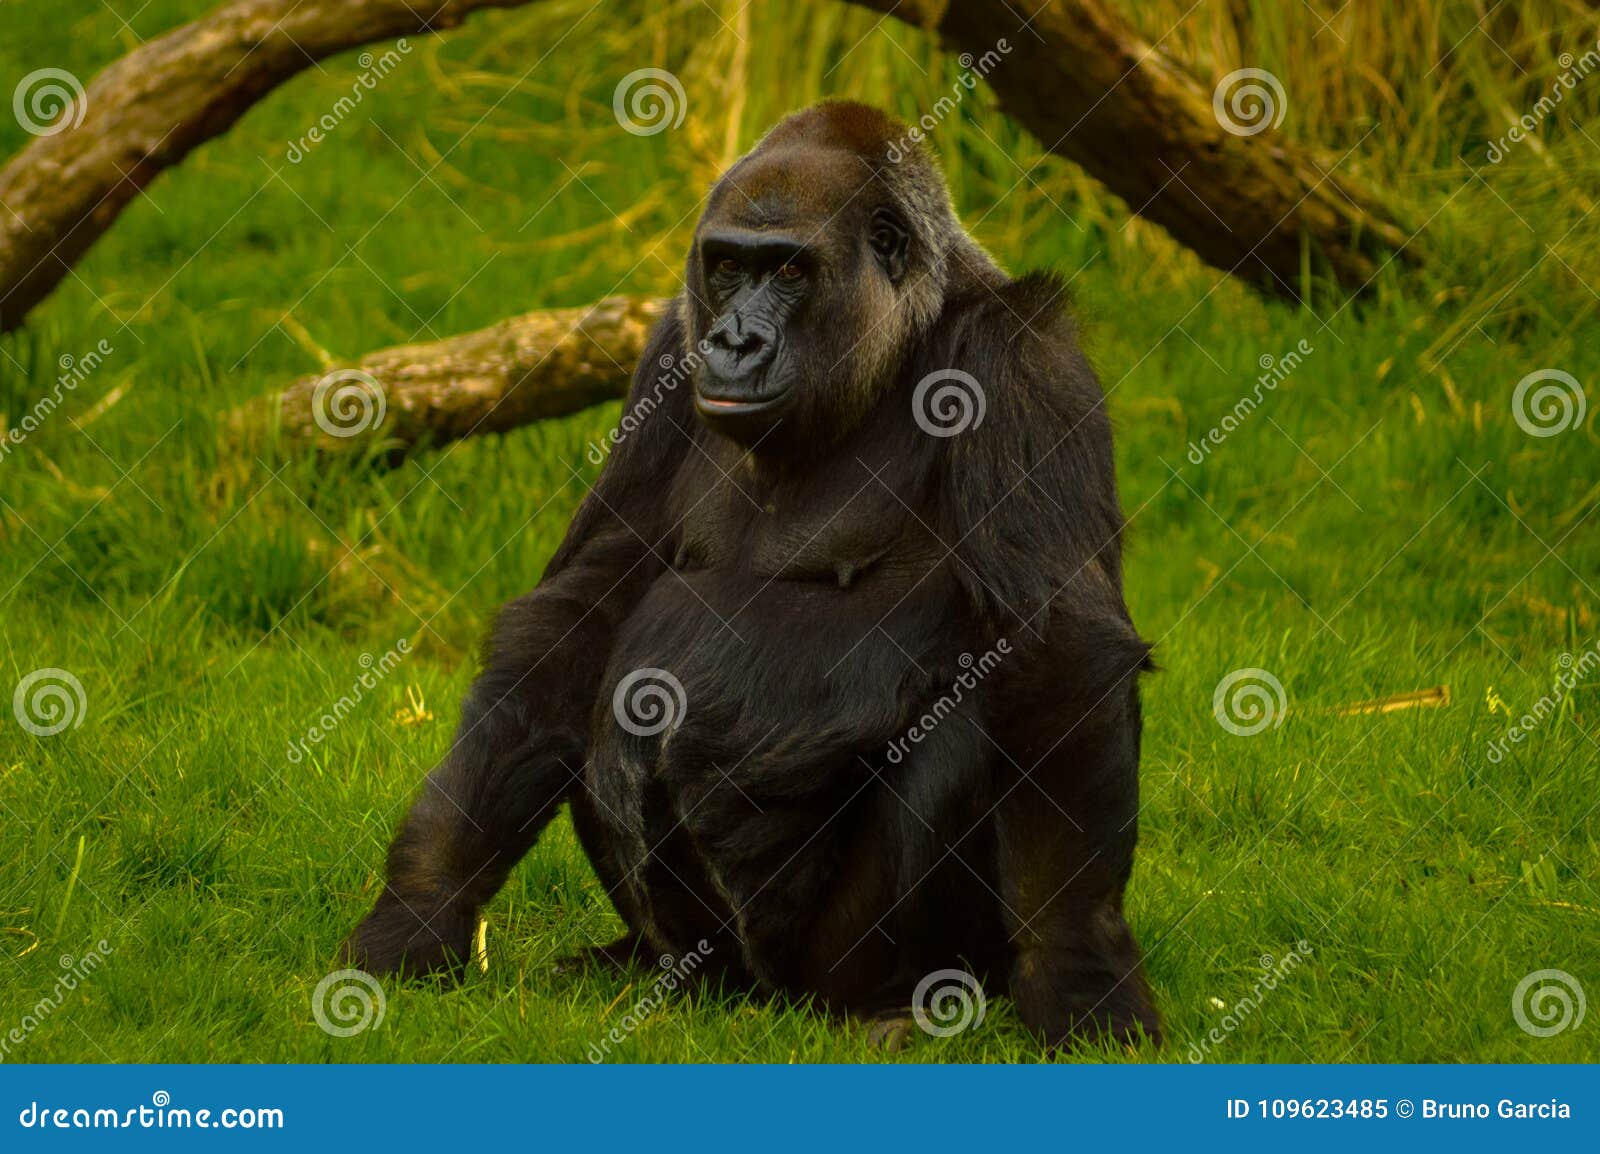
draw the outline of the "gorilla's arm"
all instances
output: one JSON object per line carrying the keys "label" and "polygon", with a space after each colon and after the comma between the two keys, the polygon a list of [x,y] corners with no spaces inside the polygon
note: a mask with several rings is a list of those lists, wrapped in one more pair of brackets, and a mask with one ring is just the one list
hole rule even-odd
{"label": "gorilla's arm", "polygon": [[994,813],[1004,914],[1015,952],[1008,983],[1022,1018],[1054,1044],[1075,1031],[1130,1037],[1138,1027],[1153,1037],[1160,1031],[1120,903],[1136,840],[1140,711],[1136,676],[1150,666],[1148,645],[1135,632],[1121,593],[1121,513],[1103,393],[1056,301],[1060,289],[1051,278],[1031,276],[974,298],[951,327],[951,361],[976,375],[987,398],[984,423],[956,437],[944,495],[961,579],[991,643],[1004,636],[1012,649],[985,687],[984,723],[999,750]]}
{"label": "gorilla's arm", "polygon": [[373,911],[345,943],[344,954],[352,963],[375,973],[453,969],[465,960],[478,909],[497,891],[562,803],[583,770],[592,711],[615,631],[663,568],[659,542],[666,530],[659,493],[670,481],[688,445],[682,432],[692,419],[678,309],[671,309],[654,332],[637,370],[624,412],[633,418],[570,527],[537,588],[501,610],[482,671],[464,701],[462,718],[450,750],[428,777],[388,852],[386,886]]}

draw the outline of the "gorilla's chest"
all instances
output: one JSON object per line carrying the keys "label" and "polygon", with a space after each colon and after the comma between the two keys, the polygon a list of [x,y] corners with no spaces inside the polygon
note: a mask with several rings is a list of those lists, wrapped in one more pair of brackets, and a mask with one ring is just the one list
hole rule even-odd
{"label": "gorilla's chest", "polygon": [[906,726],[939,670],[955,661],[954,640],[965,634],[948,553],[924,519],[912,514],[918,494],[897,492],[885,473],[841,466],[807,494],[754,484],[733,473],[698,488],[677,484],[669,496],[678,515],[672,562],[619,629],[592,722],[587,780],[604,836],[637,906],[662,924],[662,887],[695,889],[692,909],[739,907],[734,878],[764,876],[792,853],[829,860],[834,852],[817,830],[844,826],[836,817],[860,794],[866,765]]}
{"label": "gorilla's chest", "polygon": [[[767,482],[737,467],[725,470],[710,465],[685,472],[674,492],[675,503],[682,509],[672,566],[680,574],[706,574],[713,584],[736,586],[777,582],[819,584],[843,591],[908,585],[926,576],[946,553],[926,519],[913,514],[922,497],[902,480],[859,459],[847,458],[809,478],[805,486]],[[850,612],[848,601],[838,601],[835,611]],[[869,594],[851,600],[872,600]]]}

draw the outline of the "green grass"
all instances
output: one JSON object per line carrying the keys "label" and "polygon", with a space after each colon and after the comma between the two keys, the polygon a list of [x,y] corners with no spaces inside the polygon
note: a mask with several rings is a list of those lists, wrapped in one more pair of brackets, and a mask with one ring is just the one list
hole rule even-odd
{"label": "green grass", "polygon": [[[669,31],[628,5],[559,4],[480,17],[443,41],[423,41],[352,117],[296,166],[283,153],[354,79],[355,53],[296,80],[148,190],[22,333],[0,340],[0,414],[14,427],[72,357],[107,339],[115,351],[0,468],[0,697],[39,667],[70,670],[86,695],[81,725],[44,738],[0,718],[0,1040],[102,939],[112,951],[4,1060],[581,1061],[655,979],[552,973],[554,958],[614,936],[620,926],[563,818],[487,910],[490,968],[458,989],[389,986],[383,1024],[347,1039],[316,1026],[310,1004],[339,940],[370,903],[392,824],[448,737],[494,607],[535,582],[593,473],[583,450],[616,419],[616,407],[423,456],[394,471],[229,453],[218,428],[222,413],[336,356],[485,325],[514,310],[672,288],[698,200],[732,142],[743,148],[775,115],[827,93],[865,96],[914,114],[946,88],[956,66],[922,37],[832,5],[793,15],[760,1],[739,19],[753,60],[799,45],[800,63],[778,77],[739,59],[737,38],[700,4],[676,8]],[[1515,1024],[1511,991],[1532,970],[1565,969],[1600,995],[1594,945],[1600,932],[1600,688],[1595,677],[1497,763],[1488,752],[1510,723],[1551,690],[1561,654],[1593,649],[1600,626],[1597,436],[1600,372],[1590,208],[1600,189],[1588,136],[1562,131],[1491,170],[1377,132],[1362,150],[1420,223],[1434,263],[1416,279],[1381,278],[1372,302],[1299,311],[1261,301],[1202,267],[1093,187],[987,108],[935,137],[964,217],[1008,268],[1052,267],[1068,275],[1115,418],[1129,534],[1128,597],[1164,669],[1148,680],[1143,836],[1128,905],[1173,1042],[1163,1054],[1078,1051],[1065,1058],[1180,1061],[1253,992],[1264,956],[1312,949],[1208,1055],[1215,1061],[1590,1061],[1597,1022],[1538,1039]],[[613,1051],[618,1060],[1032,1060],[1045,1056],[1002,1001],[979,1028],[887,1059],[807,1008],[704,993],[672,999]],[[0,15],[0,91],[45,63],[87,76],[119,52],[206,7],[196,0],[111,5],[23,0]],[[692,105],[683,129],[646,139],[618,132],[609,105],[616,78],[648,63],[682,74]],[[1587,427],[1535,439],[1511,418],[1516,382],[1545,367],[1571,372],[1588,390]],[[1212,716],[1218,681],[1246,666],[1271,671],[1290,706],[1281,728],[1235,737]],[[1304,338],[1315,351],[1199,466],[1187,450],[1252,388],[1262,355],[1281,357]],[[1506,68],[1468,16],[1447,76],[1515,109],[1541,78],[1494,90]],[[289,748],[401,638],[412,651],[324,740],[292,759]],[[1503,132],[1474,106],[1433,112],[1427,138],[1444,151]],[[1446,707],[1343,716],[1345,704],[1445,684]],[[758,71],[741,109],[720,89]],[[2,118],[0,154],[27,139]],[[432,718],[402,725],[409,692]],[[575,36],[528,71],[574,22]]]}

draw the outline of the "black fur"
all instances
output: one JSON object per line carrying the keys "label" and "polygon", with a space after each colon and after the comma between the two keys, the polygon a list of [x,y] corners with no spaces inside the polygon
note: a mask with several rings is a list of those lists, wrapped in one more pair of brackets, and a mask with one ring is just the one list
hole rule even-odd
{"label": "black fur", "polygon": [[[958,226],[939,174],[918,151],[890,164],[898,124],[860,105],[825,104],[789,118],[718,183],[689,258],[685,294],[643,353],[626,411],[645,414],[616,448],[537,589],[505,607],[452,749],[430,778],[391,848],[386,892],[346,945],[347,957],[375,972],[449,970],[465,958],[476,913],[565,800],[585,849],[634,936],[652,953],[680,954],[707,942],[709,964],[727,979],[865,1016],[904,1012],[921,977],[940,968],[966,968],[1014,999],[1023,1020],[1054,1044],[1074,1035],[1159,1036],[1137,948],[1120,908],[1136,838],[1140,725],[1137,676],[1149,658],[1124,605],[1111,434],[1098,381],[1079,352],[1053,277],[1008,278]],[[983,392],[984,419],[954,436],[930,436],[913,417],[913,395],[928,373],[969,372]],[[612,697],[625,677],[639,668],[665,669],[682,685],[687,706],[662,733],[639,735],[620,725]],[[758,397],[757,416],[726,417],[715,396]],[[705,237],[729,237],[730,255],[707,261]]]}

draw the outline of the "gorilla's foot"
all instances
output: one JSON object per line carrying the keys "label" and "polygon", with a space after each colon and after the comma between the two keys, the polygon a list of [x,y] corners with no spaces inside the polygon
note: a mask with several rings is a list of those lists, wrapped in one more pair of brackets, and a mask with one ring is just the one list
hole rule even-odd
{"label": "gorilla's foot", "polygon": [[636,933],[631,932],[613,942],[584,949],[575,954],[558,959],[554,964],[554,970],[557,974],[566,975],[578,973],[591,968],[622,972],[632,969],[643,947],[642,938]]}
{"label": "gorilla's foot", "polygon": [[471,939],[476,912],[458,904],[447,903],[442,906],[406,901],[387,889],[374,908],[340,947],[339,958],[345,963],[375,975],[417,976],[441,972],[459,979],[471,954]]}
{"label": "gorilla's foot", "polygon": [[915,1023],[908,1011],[899,1011],[894,1014],[877,1017],[869,1021],[868,1046],[889,1053],[899,1053],[909,1048],[915,1040]]}

